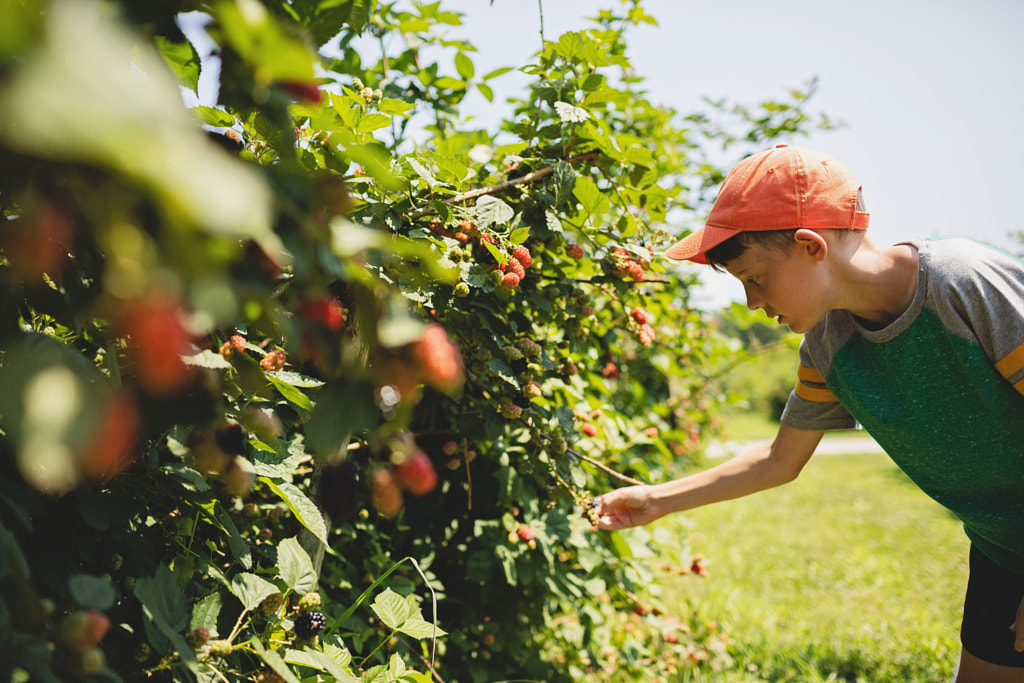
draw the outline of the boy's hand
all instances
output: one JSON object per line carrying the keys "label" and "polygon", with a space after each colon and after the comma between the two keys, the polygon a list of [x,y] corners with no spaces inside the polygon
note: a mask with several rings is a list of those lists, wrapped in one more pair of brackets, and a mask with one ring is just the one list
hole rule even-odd
{"label": "boy's hand", "polygon": [[[596,497],[593,502],[598,528],[606,530],[616,530],[644,525],[664,515],[655,508],[651,491],[652,487],[648,485],[638,485],[615,490]],[[1024,625],[1020,630],[1024,634]]]}

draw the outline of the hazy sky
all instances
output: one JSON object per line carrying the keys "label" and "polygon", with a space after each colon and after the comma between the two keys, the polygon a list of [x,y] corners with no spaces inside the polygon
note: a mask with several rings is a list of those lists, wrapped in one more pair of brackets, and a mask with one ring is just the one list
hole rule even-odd
{"label": "hazy sky", "polygon": [[[686,113],[701,107],[701,95],[752,104],[764,99],[784,97],[787,90],[817,76],[821,86],[812,107],[849,124],[841,131],[819,133],[793,142],[831,153],[848,165],[862,183],[871,218],[870,233],[881,243],[949,234],[965,234],[1014,252],[1022,250],[1006,235],[1024,229],[1024,219],[1016,203],[1024,196],[1024,3],[1017,0],[863,0],[855,3],[826,0],[703,0],[649,0],[643,4],[660,26],[636,28],[629,41],[633,65],[645,77],[650,99]],[[525,0],[443,0],[443,7],[465,13],[463,26],[449,31],[452,37],[469,38],[477,47],[477,72],[527,63],[540,44],[538,2]],[[543,4],[545,37],[551,41],[563,32],[589,26],[583,19],[603,9],[622,7],[619,0],[546,0]],[[716,303],[742,294],[727,275],[709,274],[707,280]],[[500,101],[505,91],[518,92],[526,81],[513,74],[493,80]],[[485,100],[469,98],[463,112],[479,107],[486,117]]]}

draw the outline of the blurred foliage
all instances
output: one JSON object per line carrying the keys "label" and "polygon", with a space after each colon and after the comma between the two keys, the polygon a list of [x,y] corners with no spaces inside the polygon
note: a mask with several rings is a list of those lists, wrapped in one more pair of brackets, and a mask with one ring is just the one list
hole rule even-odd
{"label": "blurred foliage", "polygon": [[[461,19],[438,3],[406,5],[354,0],[247,0],[130,2],[16,0],[0,5],[0,344],[0,658],[15,680],[337,680],[344,681],[643,680],[667,666],[651,629],[627,629],[639,607],[654,615],[659,588],[643,561],[654,553],[689,564],[688,543],[659,533],[592,534],[584,514],[592,493],[620,481],[663,479],[698,456],[724,394],[701,368],[717,367],[734,353],[687,300],[693,272],[669,270],[656,256],[702,209],[700,194],[722,171],[705,159],[704,145],[729,133],[687,129],[676,112],[648,101],[626,55],[627,28],[653,20],[636,1],[599,14],[592,27],[551,40],[522,70],[534,79],[497,132],[470,128],[458,108],[471,88],[491,100],[496,73],[477,75],[470,44],[444,37]],[[805,129],[806,93],[794,93],[792,103],[773,103],[768,120],[738,112],[752,142]],[[189,107],[206,63],[182,28],[184,14],[218,57],[217,101]],[[680,666],[709,666],[709,659],[680,657]],[[681,634],[696,653],[705,640]]]}

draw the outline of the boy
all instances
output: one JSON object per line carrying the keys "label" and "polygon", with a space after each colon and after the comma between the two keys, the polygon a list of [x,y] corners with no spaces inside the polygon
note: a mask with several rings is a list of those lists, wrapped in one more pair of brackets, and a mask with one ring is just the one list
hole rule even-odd
{"label": "boy", "polygon": [[743,160],[728,174],[705,226],[669,248],[665,255],[723,268],[743,283],[748,307],[762,310],[803,337],[796,387],[788,400],[776,439],[707,470],[667,483],[629,487],[605,493],[594,500],[600,528],[611,530],[646,524],[667,514],[751,493],[794,480],[827,430],[863,425],[920,488],[959,516],[971,541],[970,573],[961,632],[962,650],[955,683],[1024,683],[1024,266],[1000,252],[962,237],[877,246],[866,234],[868,221],[856,179],[838,160],[814,151],[781,145]]}

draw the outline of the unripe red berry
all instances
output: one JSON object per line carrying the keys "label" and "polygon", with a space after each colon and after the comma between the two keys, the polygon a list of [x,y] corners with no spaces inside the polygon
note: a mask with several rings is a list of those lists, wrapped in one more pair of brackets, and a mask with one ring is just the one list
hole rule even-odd
{"label": "unripe red berry", "polygon": [[520,263],[524,269],[529,268],[532,263],[532,256],[528,248],[523,245],[518,245],[512,252],[512,257]]}
{"label": "unripe red berry", "polygon": [[593,437],[598,434],[598,430],[595,424],[587,423],[581,426],[581,431],[585,436]]}
{"label": "unripe red berry", "polygon": [[579,260],[584,258],[584,251],[580,245],[576,244],[570,244],[566,246],[566,252],[569,257],[575,260]]}
{"label": "unripe red berry", "polygon": [[70,649],[79,652],[84,652],[93,648],[105,637],[110,625],[109,619],[100,611],[93,609],[81,609],[70,613],[61,624],[59,637],[61,642]]}
{"label": "unripe red berry", "polygon": [[499,411],[506,419],[515,419],[521,416],[522,412],[522,408],[514,403],[506,403],[499,406]]}
{"label": "unripe red berry", "polygon": [[542,396],[542,388],[537,382],[531,381],[523,387],[522,393],[527,398],[532,399]]}
{"label": "unripe red berry", "polygon": [[402,508],[403,502],[402,494],[397,479],[391,471],[386,469],[381,469],[374,474],[371,485],[373,502],[376,508],[383,514],[390,517],[396,516]]}
{"label": "unripe red berry", "polygon": [[260,365],[267,371],[277,372],[281,370],[284,366],[286,362],[286,356],[284,351],[278,349],[270,352],[260,360]]}
{"label": "unripe red berry", "polygon": [[425,382],[443,391],[452,391],[462,384],[463,378],[462,362],[459,350],[449,339],[443,327],[437,323],[431,323],[424,331],[423,337],[414,346],[414,354],[420,362],[420,371]]}
{"label": "unripe red berry", "polygon": [[316,83],[297,81],[279,81],[276,86],[293,97],[301,101],[314,104],[319,103],[322,98],[322,93]]}
{"label": "unripe red berry", "polygon": [[525,276],[525,270],[521,262],[514,258],[513,258],[508,261],[507,268],[509,272],[514,273],[521,281]]}
{"label": "unripe red berry", "polygon": [[642,308],[636,307],[631,310],[630,315],[638,324],[643,325],[649,323],[649,317],[647,312]]}
{"label": "unripe red berry", "polygon": [[203,626],[190,631],[185,634],[186,643],[194,650],[198,650],[209,642],[211,635],[209,630]]}
{"label": "unripe red berry", "polygon": [[515,289],[520,284],[520,277],[514,273],[506,273],[502,279],[499,286],[504,289],[509,290]]}
{"label": "unripe red berry", "polygon": [[626,273],[633,279],[638,282],[643,282],[645,279],[645,272],[640,263],[633,261],[626,266]]}
{"label": "unripe red berry", "polygon": [[323,326],[332,331],[340,331],[344,326],[345,322],[344,309],[339,301],[333,297],[328,296],[314,299],[307,299],[301,302],[298,312],[300,317],[309,321]]}
{"label": "unripe red berry", "polygon": [[415,495],[425,495],[436,487],[438,480],[436,471],[430,459],[424,451],[417,449],[407,459],[397,466],[396,470],[399,478],[406,489]]}

